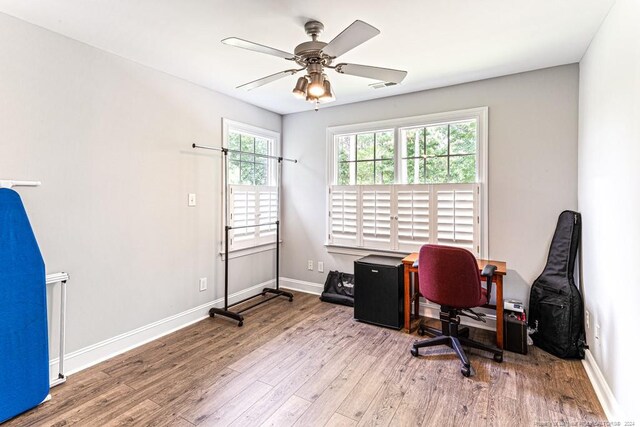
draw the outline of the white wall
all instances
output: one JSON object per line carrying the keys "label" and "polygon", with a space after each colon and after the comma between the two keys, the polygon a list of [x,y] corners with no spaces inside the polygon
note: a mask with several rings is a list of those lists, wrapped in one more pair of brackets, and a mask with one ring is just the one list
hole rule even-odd
{"label": "white wall", "polygon": [[[638,261],[640,257],[640,189],[640,25],[640,3],[634,0],[618,0],[601,27],[580,64],[579,171],[579,206],[583,214],[583,279],[584,295],[591,319],[587,335],[590,350],[614,396],[613,411],[617,421],[640,420],[640,408],[638,404],[640,377],[638,366],[638,305],[640,301],[640,280],[638,274]],[[594,338],[595,328],[599,323],[601,331],[599,340]],[[615,399],[620,406],[616,408]]]}
{"label": "white wall", "polygon": [[[310,282],[323,283],[329,269],[353,272],[353,261],[359,257],[328,253],[324,245],[326,238],[326,127],[450,111],[485,106],[489,106],[489,256],[494,259],[507,261],[509,270],[505,280],[505,296],[528,299],[529,287],[544,266],[549,245],[559,213],[565,209],[577,209],[577,138],[578,68],[575,64],[460,85],[331,108],[322,107],[319,111],[285,115],[283,119],[283,151],[285,156],[298,158],[301,163],[284,169],[284,237],[282,276]],[[307,259],[325,261],[325,273],[306,271]]]}
{"label": "white wall", "polygon": [[[220,154],[193,151],[189,146],[193,141],[220,146],[222,116],[280,132],[281,116],[164,74],[0,13],[0,179],[42,180],[41,188],[18,188],[29,214],[49,272],[64,271],[71,273],[68,298],[68,348],[70,352],[222,297],[222,265],[217,254],[220,231]],[[231,261],[233,292],[273,277],[273,254],[269,252]],[[187,208],[187,193],[198,193],[198,207]],[[198,277],[209,277],[209,290],[198,291]]]}

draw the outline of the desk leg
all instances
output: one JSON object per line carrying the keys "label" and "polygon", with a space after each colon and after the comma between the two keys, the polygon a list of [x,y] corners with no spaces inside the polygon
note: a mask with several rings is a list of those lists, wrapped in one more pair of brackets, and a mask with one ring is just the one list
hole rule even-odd
{"label": "desk leg", "polygon": [[496,300],[496,341],[498,349],[503,349],[503,306],[504,302],[503,295],[503,276],[495,276],[496,280],[496,287],[497,291]]}
{"label": "desk leg", "polygon": [[411,297],[411,290],[410,277],[409,266],[405,265],[404,268],[404,327],[407,333],[410,333],[411,303],[410,305]]}
{"label": "desk leg", "polygon": [[419,312],[420,314],[419,307],[420,290],[419,285],[419,276],[416,272],[414,275],[414,287],[412,295],[412,299],[413,298],[415,297],[414,304],[414,312],[415,316],[419,318]]}

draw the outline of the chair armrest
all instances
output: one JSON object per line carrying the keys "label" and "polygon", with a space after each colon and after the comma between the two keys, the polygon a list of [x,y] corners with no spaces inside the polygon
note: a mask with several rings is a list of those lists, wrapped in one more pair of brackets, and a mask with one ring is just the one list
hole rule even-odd
{"label": "chair armrest", "polygon": [[487,304],[489,304],[490,303],[492,287],[493,277],[497,268],[497,266],[491,264],[487,264],[483,269],[481,275],[485,277],[486,277],[487,287]]}
{"label": "chair armrest", "polygon": [[487,277],[493,277],[494,274],[497,269],[497,266],[491,264],[487,264],[483,269],[481,275]]}

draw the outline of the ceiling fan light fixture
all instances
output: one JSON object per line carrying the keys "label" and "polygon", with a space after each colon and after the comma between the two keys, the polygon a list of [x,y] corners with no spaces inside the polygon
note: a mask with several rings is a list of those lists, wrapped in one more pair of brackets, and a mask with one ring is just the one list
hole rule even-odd
{"label": "ceiling fan light fixture", "polygon": [[325,79],[323,84],[324,88],[324,93],[318,98],[320,102],[330,102],[335,100],[335,95],[331,87],[331,84],[329,80]]}
{"label": "ceiling fan light fixture", "polygon": [[324,94],[325,92],[322,75],[318,73],[311,74],[311,83],[308,85],[307,92],[309,95],[315,98],[318,98]]}
{"label": "ceiling fan light fixture", "polygon": [[401,83],[407,75],[407,71],[378,67],[346,63],[333,64],[336,59],[381,33],[378,29],[360,20],[356,20],[328,43],[318,40],[324,28],[322,23],[312,20],[305,23],[305,30],[312,40],[304,42],[296,46],[292,53],[284,51],[235,37],[225,38],[222,43],[236,47],[281,58],[296,63],[300,68],[284,70],[236,87],[248,90],[257,88],[277,80],[301,72],[305,73],[304,77],[298,78],[292,92],[295,97],[314,103],[317,112],[318,104],[334,101],[336,97],[331,84],[324,73],[327,68],[337,73],[372,79],[379,82],[371,85],[376,88],[389,86]]}
{"label": "ceiling fan light fixture", "polygon": [[303,99],[307,96],[307,89],[308,81],[306,77],[300,77],[297,81],[295,87],[292,92],[296,98]]}

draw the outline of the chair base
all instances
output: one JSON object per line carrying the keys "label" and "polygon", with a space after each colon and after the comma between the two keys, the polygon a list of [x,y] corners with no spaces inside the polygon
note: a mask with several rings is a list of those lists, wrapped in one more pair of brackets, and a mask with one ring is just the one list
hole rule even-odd
{"label": "chair base", "polygon": [[467,356],[464,351],[463,346],[474,348],[493,353],[493,359],[499,363],[503,361],[503,351],[494,346],[485,344],[469,339],[469,329],[465,327],[459,328],[460,321],[457,310],[448,308],[443,307],[440,313],[440,318],[442,325],[442,329],[440,330],[420,324],[419,329],[419,334],[429,333],[436,336],[433,338],[417,341],[411,347],[411,354],[416,358],[419,354],[419,348],[430,347],[440,345],[446,345],[453,348],[462,363],[461,374],[468,378],[471,374],[471,365]]}

